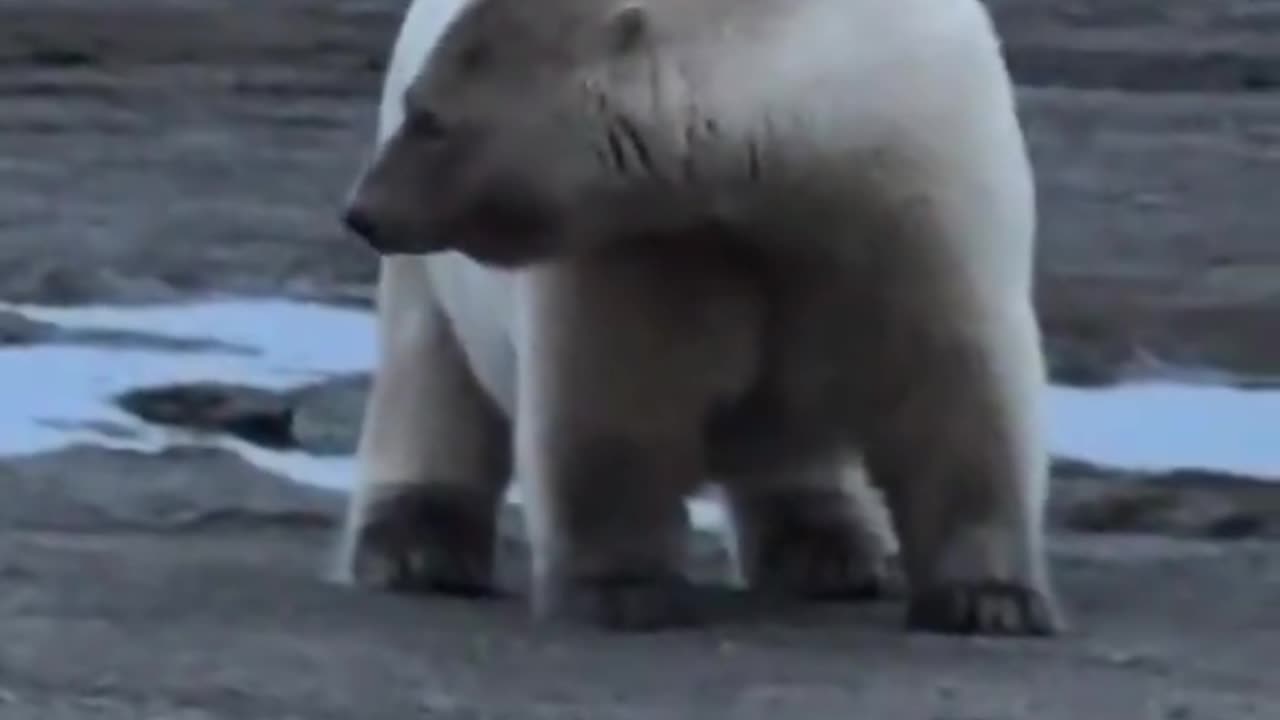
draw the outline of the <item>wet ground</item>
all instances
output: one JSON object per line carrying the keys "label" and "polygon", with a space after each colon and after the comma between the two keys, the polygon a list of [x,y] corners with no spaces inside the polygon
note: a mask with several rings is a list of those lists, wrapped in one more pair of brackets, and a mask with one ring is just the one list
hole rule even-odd
{"label": "wet ground", "polygon": [[[0,463],[0,719],[112,718],[917,718],[936,720],[1027,718],[1271,718],[1280,699],[1274,667],[1280,656],[1280,497],[1272,486],[1204,471],[1139,478],[1103,468],[1060,462],[1054,493],[1055,567],[1077,629],[1060,642],[971,642],[903,634],[896,601],[860,608],[791,608],[731,617],[703,631],[632,639],[533,627],[516,599],[490,604],[408,600],[336,588],[319,581],[340,499],[331,492],[286,481],[290,465],[265,462],[270,447],[302,445],[304,473],[331,473],[349,448],[364,380],[357,363],[333,356],[323,368],[336,379],[299,394],[286,388],[327,377],[263,372],[246,388],[135,393],[120,412],[187,425],[205,423],[204,435],[148,448],[122,419],[87,429],[44,423],[67,436],[46,446],[5,435]],[[368,306],[374,258],[336,226],[335,210],[369,140],[382,62],[404,4],[387,0],[275,0],[270,5],[223,0],[0,0],[0,301],[61,305],[170,301],[213,294],[308,298]],[[1091,385],[1136,373],[1269,385],[1280,364],[1280,1],[993,0],[1019,90],[1041,198],[1040,305],[1057,380]],[[187,353],[183,372],[160,376],[138,355],[139,388],[235,376],[236,361],[197,359],[212,346],[155,333],[75,329],[18,314],[0,314],[0,353],[42,349]],[[39,373],[12,402],[39,402]],[[513,537],[505,558],[518,570],[522,545]],[[98,389],[131,384],[113,376],[93,379]],[[73,449],[53,447],[75,436],[90,444]],[[1255,438],[1262,416],[1238,435]]]}

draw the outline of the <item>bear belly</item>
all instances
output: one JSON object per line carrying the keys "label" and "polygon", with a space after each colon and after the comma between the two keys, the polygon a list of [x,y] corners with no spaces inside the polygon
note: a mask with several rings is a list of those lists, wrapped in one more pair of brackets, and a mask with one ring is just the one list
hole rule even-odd
{"label": "bear belly", "polygon": [[470,368],[479,385],[509,419],[514,417],[516,397],[516,362],[514,328],[514,272],[487,268],[456,253],[444,253],[421,259],[440,307],[448,320]]}

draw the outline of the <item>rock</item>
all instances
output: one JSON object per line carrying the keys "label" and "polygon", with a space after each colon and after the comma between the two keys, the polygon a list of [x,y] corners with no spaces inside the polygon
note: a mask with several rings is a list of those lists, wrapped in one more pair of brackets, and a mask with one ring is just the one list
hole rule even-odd
{"label": "rock", "polygon": [[53,257],[35,257],[18,273],[4,277],[3,285],[7,299],[66,306],[90,303],[107,297],[117,302],[146,302],[171,301],[178,297],[172,288],[154,277],[138,277],[127,269],[88,263],[67,263],[64,259]]}
{"label": "rock", "polygon": [[[1207,471],[1185,470],[1155,474],[1102,467],[1065,458],[1054,461],[1050,522],[1060,528],[1085,532],[1134,532],[1187,537],[1233,538],[1280,537],[1280,483]],[[226,432],[264,447],[298,449],[320,456],[354,455],[363,412],[371,380],[367,373],[358,373],[335,378],[288,392],[275,392],[249,387],[212,383],[150,388],[127,393],[118,400],[122,406],[148,421],[214,432]]]}
{"label": "rock", "polygon": [[291,429],[292,406],[289,398],[283,394],[247,386],[211,382],[173,385],[129,391],[115,399],[124,409],[150,422],[199,430],[224,432],[268,448],[285,449],[297,447]]}
{"label": "rock", "polygon": [[376,310],[376,284],[370,282],[352,283],[335,283],[320,288],[315,291],[315,300],[342,307],[370,310]]}
{"label": "rock", "polygon": [[1045,37],[1015,37],[1005,46],[1011,72],[1020,85],[1068,87],[1082,89],[1110,89],[1140,92],[1203,91],[1263,92],[1280,88],[1280,56],[1270,39],[1242,34],[1228,37],[1214,45],[1189,49],[1185,33],[1168,39],[1183,45],[1162,44],[1155,38],[1117,37],[1105,32],[1045,33]]}
{"label": "rock", "polygon": [[369,390],[370,376],[366,373],[358,373],[316,383],[291,391],[280,392],[227,383],[193,383],[147,388],[127,392],[117,398],[118,404],[131,413],[150,422],[212,432],[224,432],[261,446],[274,449],[300,449],[321,456],[349,455],[355,452],[365,400]]}
{"label": "rock", "polygon": [[180,352],[216,352],[250,354],[255,352],[254,348],[210,339],[172,337],[136,331],[95,328],[67,328],[54,323],[32,319],[19,312],[11,311],[0,311],[0,346],[44,344],[89,345],[105,347]]}
{"label": "rock", "polygon": [[1118,380],[1131,360],[1131,353],[1116,347],[1109,347],[1102,343],[1079,338],[1064,332],[1053,336],[1046,336],[1044,340],[1047,370],[1052,382],[1079,387],[1093,387],[1109,385]]}
{"label": "rock", "polygon": [[[335,207],[367,149],[383,64],[404,5],[386,0],[291,0],[263,14],[212,0],[129,0],[125,6],[69,0],[55,4],[16,0],[0,7],[0,57],[12,71],[0,78],[0,170],[9,180],[0,196],[0,296],[56,304],[174,299],[199,294],[300,295],[365,306],[371,303],[377,256],[340,229]],[[1265,2],[988,0],[1019,88],[1018,102],[1036,169],[1041,223],[1037,285],[1046,334],[1066,355],[1054,360],[1056,376],[1073,382],[1102,383],[1139,349],[1168,361],[1265,376],[1280,364],[1280,299],[1268,283],[1280,263],[1271,199],[1278,175],[1271,155],[1277,141],[1280,8]],[[48,197],[59,197],[58,212],[49,212]]]}
{"label": "rock", "polygon": [[25,345],[45,341],[57,332],[57,327],[53,324],[33,320],[19,313],[10,311],[0,311],[0,347],[15,345]]}
{"label": "rock", "polygon": [[349,455],[355,452],[366,399],[372,381],[369,374],[361,373],[306,387],[295,393],[291,432],[300,448],[318,455]]}
{"label": "rock", "polygon": [[1055,464],[1053,492],[1051,496],[1050,522],[1058,527],[1083,532],[1120,533],[1148,533],[1168,536],[1225,539],[1252,538],[1280,538],[1280,483],[1203,470],[1180,470],[1162,473],[1145,473],[1104,469],[1084,463],[1067,461]]}
{"label": "rock", "polygon": [[215,523],[278,523],[327,525],[342,512],[343,497],[337,493],[294,483],[250,464],[229,451],[214,448],[178,447],[154,453],[76,445],[62,450],[18,458],[0,459],[0,482],[5,498],[0,505],[0,527],[69,531],[114,528],[168,529]]}

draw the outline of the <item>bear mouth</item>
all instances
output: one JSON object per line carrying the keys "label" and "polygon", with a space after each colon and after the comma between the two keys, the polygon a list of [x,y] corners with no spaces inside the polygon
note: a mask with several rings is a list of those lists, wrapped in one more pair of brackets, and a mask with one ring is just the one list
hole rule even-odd
{"label": "bear mouth", "polygon": [[466,246],[457,248],[458,252],[470,259],[487,266],[505,269],[516,269],[537,263],[550,257],[551,253],[546,245],[542,243],[532,244],[511,242],[489,235],[489,241],[470,243]]}
{"label": "bear mouth", "polygon": [[450,244],[462,254],[487,264],[507,266],[526,264],[550,254],[557,234],[563,230],[559,214],[544,204],[525,194],[503,193],[491,193],[479,198],[445,222],[447,237],[451,238]]}
{"label": "bear mouth", "polygon": [[558,215],[546,203],[541,201],[531,193],[514,191],[510,188],[499,188],[480,197],[471,206],[466,213],[476,226],[492,233],[516,236],[547,235],[553,233],[559,224]]}

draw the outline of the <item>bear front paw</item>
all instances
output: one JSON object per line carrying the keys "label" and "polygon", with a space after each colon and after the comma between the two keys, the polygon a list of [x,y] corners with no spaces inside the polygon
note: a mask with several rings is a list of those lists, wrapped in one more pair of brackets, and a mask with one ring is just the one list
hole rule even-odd
{"label": "bear front paw", "polygon": [[752,585],[767,592],[779,592],[812,600],[861,601],[875,599],[884,596],[889,574],[887,558],[876,554],[850,527],[816,527],[793,528],[791,532],[774,536],[762,547],[751,571]]}
{"label": "bear front paw", "polygon": [[416,485],[371,502],[360,533],[354,571],[356,582],[397,592],[431,592],[473,597],[493,594],[494,506],[487,498],[477,498],[456,488]]}
{"label": "bear front paw", "polygon": [[694,586],[681,576],[654,578],[605,578],[579,579],[556,584],[542,592],[537,613],[545,619],[620,631],[647,632],[698,624],[700,620],[696,607]]}
{"label": "bear front paw", "polygon": [[848,498],[837,492],[815,492],[800,490],[739,499],[735,506],[735,527],[744,575],[752,588],[767,593],[816,600],[862,601],[883,597],[889,584],[892,557],[888,548],[849,506]]}
{"label": "bear front paw", "polygon": [[1048,592],[1009,582],[989,581],[947,584],[913,594],[908,608],[908,627],[919,630],[948,634],[1025,636],[1050,636],[1058,634],[1065,629],[1059,610]]}

